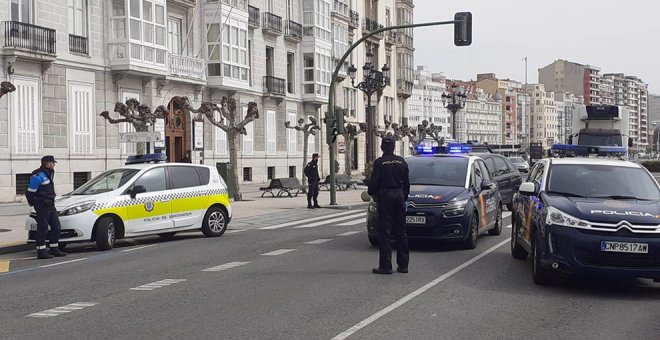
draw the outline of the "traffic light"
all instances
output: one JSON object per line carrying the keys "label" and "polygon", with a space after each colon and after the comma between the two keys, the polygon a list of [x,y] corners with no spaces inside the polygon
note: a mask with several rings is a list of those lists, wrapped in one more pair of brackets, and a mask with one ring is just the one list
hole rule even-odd
{"label": "traffic light", "polygon": [[335,140],[336,140],[335,125],[335,119],[332,118],[334,117],[326,116],[323,121],[324,121],[326,129],[326,143],[330,145],[330,144],[334,144]]}
{"label": "traffic light", "polygon": [[467,46],[471,45],[472,39],[472,16],[471,12],[460,12],[455,14],[454,21],[456,21],[454,24],[454,44],[457,46]]}
{"label": "traffic light", "polygon": [[345,132],[345,117],[347,110],[348,109],[335,109],[335,125],[337,134],[344,134]]}

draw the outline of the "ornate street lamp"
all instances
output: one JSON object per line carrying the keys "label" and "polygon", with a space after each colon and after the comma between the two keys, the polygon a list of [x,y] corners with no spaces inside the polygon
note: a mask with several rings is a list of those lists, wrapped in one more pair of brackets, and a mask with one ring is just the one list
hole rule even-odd
{"label": "ornate street lamp", "polygon": [[462,88],[458,87],[455,83],[451,85],[452,90],[450,94],[442,94],[442,99],[443,107],[449,110],[452,114],[452,138],[457,141],[456,132],[456,116],[457,112],[464,108],[466,102],[467,96],[464,92]]}
{"label": "ornate street lamp", "polygon": [[376,135],[374,131],[374,108],[371,104],[371,96],[386,87],[389,82],[390,71],[389,65],[385,64],[380,71],[376,70],[373,64],[373,54],[370,50],[367,54],[367,60],[362,68],[363,72],[363,81],[355,85],[355,81],[357,69],[353,64],[348,69],[348,73],[351,79],[351,85],[355,88],[363,92],[367,95],[367,113],[366,122],[367,126],[366,151],[366,162],[371,164],[374,160],[374,139]]}

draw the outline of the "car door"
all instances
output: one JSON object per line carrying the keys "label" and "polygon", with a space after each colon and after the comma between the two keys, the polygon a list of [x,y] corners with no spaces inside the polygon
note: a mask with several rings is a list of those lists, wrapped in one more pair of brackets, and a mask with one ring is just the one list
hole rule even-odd
{"label": "car door", "polygon": [[545,162],[539,161],[534,165],[533,170],[530,174],[529,182],[534,183],[536,189],[534,195],[526,196],[519,195],[523,198],[521,203],[522,213],[520,216],[520,227],[518,231],[518,237],[530,250],[533,233],[535,232],[534,227],[534,220],[537,210],[542,207],[538,195],[539,191],[542,186],[543,180],[547,166]]}
{"label": "car door", "polygon": [[199,226],[201,220],[206,210],[206,205],[208,198],[208,190],[207,186],[202,186],[201,180],[198,172],[196,166],[184,165],[171,165],[167,167],[169,182],[169,187],[173,197],[172,204],[172,217],[175,229],[179,229],[194,226]]}
{"label": "car door", "polygon": [[486,202],[485,200],[488,221],[487,225],[492,226],[496,222],[497,214],[497,206],[499,202],[498,194],[499,190],[496,183],[492,180],[490,176],[484,161],[478,159],[477,163],[479,166],[484,180],[493,184],[493,188],[489,190],[485,190],[485,194]]}
{"label": "car door", "polygon": [[128,221],[124,221],[126,234],[142,233],[172,229],[173,227],[172,219],[170,218],[171,210],[171,202],[167,190],[166,175],[165,168],[161,166],[147,170],[131,185],[131,189],[136,186],[143,186],[147,192],[137,194],[134,199],[130,199],[130,203],[127,208]]}
{"label": "car door", "polygon": [[515,165],[509,159],[505,158],[504,159],[504,160],[509,168],[509,177],[511,182],[512,192],[512,197],[519,188],[522,183],[522,176]]}
{"label": "car door", "polygon": [[513,184],[511,181],[511,172],[503,156],[493,156],[494,165],[495,169],[495,176],[500,192],[502,198],[505,204],[511,202],[513,194]]}
{"label": "car door", "polygon": [[472,166],[473,190],[475,190],[477,198],[477,204],[479,215],[479,220],[480,230],[487,229],[489,226],[492,219],[492,212],[489,212],[488,207],[488,202],[493,199],[493,195],[494,189],[482,189],[481,184],[486,178],[487,174],[482,170],[484,166],[481,159],[475,160]]}

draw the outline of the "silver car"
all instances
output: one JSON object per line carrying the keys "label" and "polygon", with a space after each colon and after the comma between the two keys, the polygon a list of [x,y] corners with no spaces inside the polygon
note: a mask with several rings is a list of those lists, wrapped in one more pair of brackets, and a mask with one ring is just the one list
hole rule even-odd
{"label": "silver car", "polygon": [[521,157],[509,157],[509,160],[515,165],[519,172],[524,173],[528,173],[529,171],[529,164]]}

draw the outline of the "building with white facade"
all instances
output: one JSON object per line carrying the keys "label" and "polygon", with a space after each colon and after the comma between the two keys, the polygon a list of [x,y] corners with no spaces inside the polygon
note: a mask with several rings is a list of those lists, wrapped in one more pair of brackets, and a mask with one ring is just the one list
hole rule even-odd
{"label": "building with white facade", "polygon": [[509,79],[498,79],[495,74],[491,73],[477,74],[477,86],[482,89],[494,99],[502,102],[502,128],[501,143],[509,145],[512,144],[518,144],[521,140],[519,131],[518,106],[518,97],[522,87],[522,83]]}
{"label": "building with white facade", "polygon": [[627,76],[621,73],[608,73],[603,75],[603,79],[613,84],[613,96],[609,99],[614,104],[627,107],[629,112],[630,126],[629,132],[635,143],[635,146],[642,149],[648,146],[651,138],[649,137],[650,129],[648,102],[648,85],[638,78],[634,76]]}
{"label": "building with white facade", "polygon": [[584,106],[583,102],[583,98],[570,93],[555,93],[554,99],[557,118],[557,138],[555,143],[568,143],[568,139],[571,134],[573,134],[573,115],[579,112],[581,106]]}
{"label": "building with white facade", "polygon": [[558,120],[555,103],[555,93],[550,91],[546,91],[544,84],[527,84],[527,90],[531,96],[530,129],[531,142],[536,143],[541,143],[545,149],[556,143],[558,136]]}
{"label": "building with white facade", "polygon": [[477,141],[481,143],[494,144],[501,144],[502,134],[502,105],[501,101],[495,100],[481,88],[474,88],[474,90],[468,91],[465,106],[462,110],[458,111],[456,118],[457,130],[457,140],[462,141]]}
{"label": "building with white facade", "polygon": [[[170,161],[180,161],[189,150],[195,163],[215,164],[229,161],[226,133],[208,123],[194,127],[192,114],[173,105],[174,96],[186,96],[195,108],[205,101],[217,103],[225,96],[234,96],[243,113],[251,100],[258,104],[261,117],[246,127],[247,135],[240,137],[238,167],[240,180],[245,183],[259,183],[275,177],[302,176],[302,134],[285,128],[284,122],[314,116],[320,123],[326,109],[331,73],[341,55],[353,41],[382,24],[412,20],[412,1],[318,0],[9,0],[7,6],[0,6],[0,18],[3,22],[0,73],[18,89],[0,99],[0,201],[21,200],[31,171],[38,166],[42,154],[53,154],[59,162],[56,183],[59,194],[70,191],[104,170],[122,165],[127,156],[135,152],[135,145],[119,143],[119,134],[133,129],[128,123],[110,124],[98,114],[108,110],[115,119],[119,116],[113,112],[115,102],[134,98],[154,109],[161,104],[168,108],[168,120],[155,127],[165,135],[163,146]],[[398,78],[410,71],[409,83],[412,84],[412,57],[412,34],[385,35],[371,39],[352,53],[339,77],[346,78],[345,68],[350,64],[362,66],[368,48],[375,52],[379,67],[386,63],[392,67],[392,79],[377,104],[377,115],[381,125],[385,115],[399,121],[407,107],[405,101],[413,90]],[[345,80],[337,87],[337,103],[349,109],[351,121],[364,121],[364,97]],[[310,142],[310,153],[326,150],[323,128]],[[363,167],[364,136],[360,136],[354,151],[358,173]],[[327,151],[323,151],[323,173],[328,174]]]}
{"label": "building with white facade", "polygon": [[407,120],[410,126],[416,126],[425,120],[437,126],[442,126],[442,135],[446,138],[450,138],[451,134],[449,122],[449,113],[444,107],[442,101],[442,94],[446,92],[446,76],[442,73],[432,73],[426,66],[419,66],[415,72],[415,77],[412,97],[409,100]]}

